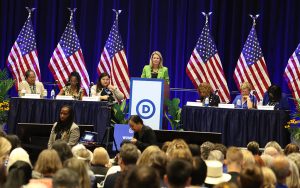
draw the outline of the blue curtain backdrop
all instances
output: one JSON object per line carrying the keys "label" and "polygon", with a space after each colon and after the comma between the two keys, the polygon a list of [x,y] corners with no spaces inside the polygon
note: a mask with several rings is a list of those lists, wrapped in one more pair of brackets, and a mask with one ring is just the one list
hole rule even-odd
{"label": "blue curtain backdrop", "polygon": [[[125,48],[131,77],[140,77],[143,66],[149,62],[149,57],[152,51],[157,50],[162,52],[164,59],[164,65],[168,67],[171,81],[170,88],[194,88],[184,70],[203,27],[205,19],[200,12],[213,11],[210,21],[210,28],[218,49],[230,90],[236,92],[237,88],[233,80],[233,72],[244,43],[252,25],[252,21],[247,14],[260,14],[256,27],[258,36],[267,65],[271,81],[281,86],[284,92],[290,93],[286,83],[282,76],[288,60],[300,41],[300,24],[298,12],[300,1],[296,0],[191,0],[0,0],[0,69],[4,68],[8,54],[22,27],[28,15],[25,6],[36,7],[32,17],[36,35],[38,55],[43,82],[53,82],[53,78],[48,68],[48,64],[52,54],[64,30],[69,19],[68,7],[78,7],[75,16],[75,24],[91,81],[96,81],[98,76],[96,70],[103,47],[107,38],[115,16],[112,9],[122,9],[123,11],[119,17],[119,27]],[[188,100],[194,100],[198,97],[196,93],[186,92],[171,92],[171,96],[181,98],[183,104]],[[11,95],[17,95],[14,90]]]}

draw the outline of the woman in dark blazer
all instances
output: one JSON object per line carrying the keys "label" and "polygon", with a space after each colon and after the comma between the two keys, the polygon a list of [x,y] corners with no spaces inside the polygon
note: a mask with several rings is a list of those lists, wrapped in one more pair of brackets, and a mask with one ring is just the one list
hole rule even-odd
{"label": "woman in dark blazer", "polygon": [[203,103],[205,103],[205,99],[208,98],[209,102],[208,106],[218,106],[219,102],[220,104],[220,99],[218,95],[214,94],[213,90],[212,89],[212,88],[209,83],[204,82],[200,84],[198,88],[198,92],[200,96],[200,101]]}
{"label": "woman in dark blazer", "polygon": [[158,51],[154,51],[151,55],[149,65],[144,66],[143,71],[141,77],[144,78],[153,78],[164,79],[168,85],[170,82],[168,72],[168,68],[163,66],[163,58],[160,52]]}

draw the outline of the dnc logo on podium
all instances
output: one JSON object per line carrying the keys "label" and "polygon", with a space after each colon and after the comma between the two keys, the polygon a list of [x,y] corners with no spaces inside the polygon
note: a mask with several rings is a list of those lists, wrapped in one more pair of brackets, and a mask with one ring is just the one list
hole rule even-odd
{"label": "dnc logo on podium", "polygon": [[135,78],[134,78],[131,78],[130,107],[129,111],[130,115],[139,115],[143,120],[145,125],[150,126],[152,129],[157,130],[161,129],[162,123],[163,110],[163,106],[164,80],[162,79]]}

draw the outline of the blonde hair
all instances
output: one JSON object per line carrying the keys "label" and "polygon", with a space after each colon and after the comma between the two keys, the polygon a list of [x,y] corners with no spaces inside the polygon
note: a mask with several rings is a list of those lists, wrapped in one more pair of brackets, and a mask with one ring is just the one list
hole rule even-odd
{"label": "blonde hair", "polygon": [[162,68],[163,66],[163,58],[160,52],[158,51],[154,51],[151,55],[149,64],[152,69],[153,65],[152,59],[154,55],[158,55],[160,58],[159,68]]}
{"label": "blonde hair", "polygon": [[168,159],[168,161],[172,161],[174,159],[184,159],[191,162],[193,161],[192,156],[192,154],[186,142],[182,139],[174,139],[170,144],[166,152],[166,153]]}
{"label": "blonde hair", "polygon": [[275,188],[275,185],[277,181],[276,177],[273,171],[268,167],[262,167],[261,170],[262,168],[263,180],[263,188]]}
{"label": "blonde hair", "polygon": [[212,88],[210,84],[206,82],[201,83],[198,87],[199,96],[201,92],[203,94],[205,95],[200,97],[206,97],[210,95],[212,91]]}
{"label": "blonde hair", "polygon": [[6,158],[7,158],[10,151],[12,147],[10,142],[5,138],[4,137],[0,137],[0,165],[1,167],[3,163]]}
{"label": "blonde hair", "polygon": [[64,162],[64,166],[65,168],[69,168],[73,170],[78,173],[79,177],[80,177],[79,181],[80,183],[80,187],[85,188],[89,188],[91,186],[90,183],[90,177],[88,176],[88,172],[85,164],[84,161],[74,158],[70,158]]}
{"label": "blonde hair", "polygon": [[62,164],[57,152],[53,149],[45,149],[39,154],[34,170],[44,175],[52,175],[56,173],[56,171],[57,171],[62,168]]}
{"label": "blonde hair", "polygon": [[102,165],[108,167],[110,166],[109,157],[108,153],[105,148],[101,147],[99,147],[95,149],[93,153],[93,160],[90,162],[94,165]]}
{"label": "blonde hair", "polygon": [[240,86],[240,88],[241,90],[246,89],[248,89],[250,92],[252,88],[250,83],[248,82],[243,82]]}
{"label": "blonde hair", "polygon": [[288,160],[290,167],[290,174],[286,179],[286,183],[289,188],[298,188],[300,187],[300,183],[299,176],[298,168],[295,163],[295,162],[290,159],[288,159]]}
{"label": "blonde hair", "polygon": [[236,164],[242,165],[243,159],[243,155],[240,149],[236,147],[229,147],[226,154],[226,158],[227,164],[234,163],[238,163]]}
{"label": "blonde hair", "polygon": [[254,166],[255,164],[255,159],[253,155],[250,151],[246,150],[241,150],[241,151],[243,155],[243,163],[242,167],[244,168]]}
{"label": "blonde hair", "polygon": [[158,146],[148,146],[142,153],[137,162],[137,165],[143,166],[141,165],[147,165],[149,162],[149,160],[152,155],[156,155],[157,153],[161,151]]}

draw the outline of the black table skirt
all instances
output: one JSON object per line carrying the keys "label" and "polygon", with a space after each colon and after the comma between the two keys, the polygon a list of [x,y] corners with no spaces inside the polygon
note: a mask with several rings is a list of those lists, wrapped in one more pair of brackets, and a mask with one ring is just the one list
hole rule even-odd
{"label": "black table skirt", "polygon": [[95,132],[99,133],[98,134],[98,141],[100,141],[104,135],[107,126],[110,122],[110,116],[111,111],[106,102],[75,101],[67,100],[34,99],[11,98],[10,103],[10,108],[8,118],[8,133],[16,133],[16,129],[17,123],[53,123],[57,121],[59,116],[59,110],[63,105],[67,104],[73,107],[75,115],[75,123],[85,125],[94,125]]}
{"label": "black table skirt", "polygon": [[260,145],[260,147],[264,147],[266,143],[273,140],[278,142],[283,147],[290,142],[289,132],[284,127],[290,118],[289,111],[283,111],[277,110],[271,111],[263,110],[231,109],[227,109],[208,107],[200,107],[184,106],[182,112],[182,121],[184,130],[207,132],[218,132],[222,133],[222,140],[224,145],[231,146],[236,146],[245,147],[249,141],[257,141]]}

